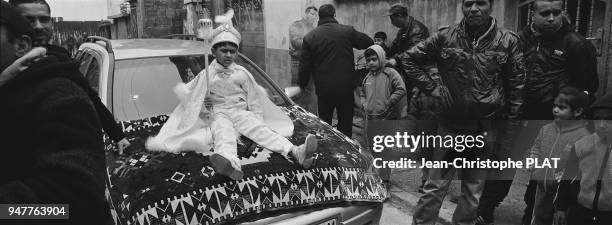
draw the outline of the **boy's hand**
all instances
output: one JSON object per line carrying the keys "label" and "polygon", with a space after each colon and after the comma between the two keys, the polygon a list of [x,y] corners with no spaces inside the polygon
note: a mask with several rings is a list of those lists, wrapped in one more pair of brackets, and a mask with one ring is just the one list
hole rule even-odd
{"label": "boy's hand", "polygon": [[124,138],[118,142],[119,154],[122,155],[123,155],[124,150],[129,146],[130,146],[131,143],[125,138]]}
{"label": "boy's hand", "polygon": [[565,225],[567,224],[566,217],[566,212],[564,211],[556,211],[554,214],[553,221],[553,225]]}

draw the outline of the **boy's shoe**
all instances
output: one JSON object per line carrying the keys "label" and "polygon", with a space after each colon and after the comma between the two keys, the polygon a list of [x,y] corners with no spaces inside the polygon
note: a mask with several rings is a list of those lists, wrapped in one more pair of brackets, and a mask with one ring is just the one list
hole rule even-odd
{"label": "boy's shoe", "polygon": [[214,154],[210,156],[210,161],[215,171],[215,172],[228,177],[234,180],[240,180],[243,178],[244,174],[240,169],[236,168],[232,165],[231,161],[224,157],[218,154]]}
{"label": "boy's shoe", "polygon": [[293,148],[291,152],[296,160],[301,165],[306,169],[310,168],[314,160],[313,157],[314,153],[317,151],[318,143],[315,135],[309,134],[306,138],[304,144],[297,147]]}

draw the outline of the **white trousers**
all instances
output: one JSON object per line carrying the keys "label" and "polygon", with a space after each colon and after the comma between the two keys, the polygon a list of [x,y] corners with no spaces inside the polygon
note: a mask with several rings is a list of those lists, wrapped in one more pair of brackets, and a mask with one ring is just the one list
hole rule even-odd
{"label": "white trousers", "polygon": [[237,155],[237,143],[238,135],[242,134],[263,147],[272,151],[286,155],[296,146],[284,137],[276,133],[256,117],[255,114],[249,111],[236,109],[223,109],[221,110],[214,110],[212,118],[211,127],[213,138],[213,143],[214,151],[229,160],[236,166],[240,165],[240,161]]}

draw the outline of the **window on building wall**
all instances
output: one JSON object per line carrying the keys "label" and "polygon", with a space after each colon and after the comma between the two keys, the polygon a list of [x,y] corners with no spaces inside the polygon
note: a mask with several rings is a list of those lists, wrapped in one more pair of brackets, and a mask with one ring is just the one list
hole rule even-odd
{"label": "window on building wall", "polygon": [[535,0],[520,0],[519,7],[519,30],[522,30],[526,25],[531,23],[532,18],[531,17],[531,12],[530,8],[534,1]]}

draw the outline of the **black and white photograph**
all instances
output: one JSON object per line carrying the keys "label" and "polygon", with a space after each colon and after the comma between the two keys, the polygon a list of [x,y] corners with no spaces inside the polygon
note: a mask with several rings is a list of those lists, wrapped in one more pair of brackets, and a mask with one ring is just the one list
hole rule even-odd
{"label": "black and white photograph", "polygon": [[0,224],[63,225],[426,225],[612,225],[612,0],[0,0]]}

